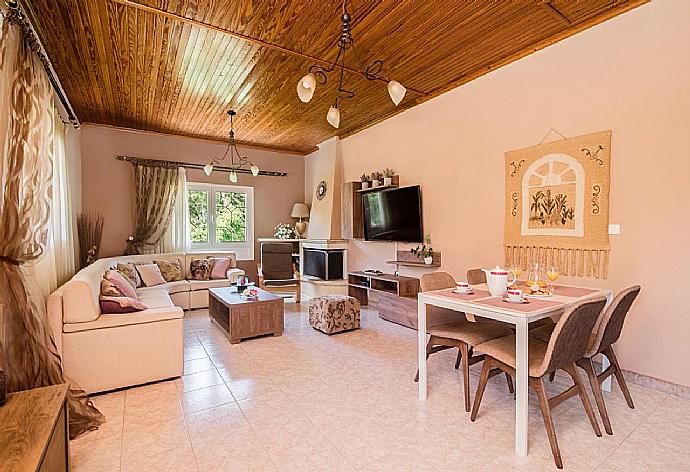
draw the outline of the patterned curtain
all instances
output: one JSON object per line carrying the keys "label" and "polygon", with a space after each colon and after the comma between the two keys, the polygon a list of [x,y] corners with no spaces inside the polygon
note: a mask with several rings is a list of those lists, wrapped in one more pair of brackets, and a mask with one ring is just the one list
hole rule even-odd
{"label": "patterned curtain", "polygon": [[[48,222],[52,193],[53,127],[53,93],[48,77],[38,56],[33,52],[14,15],[3,11],[0,20],[0,181],[4,191],[0,195],[0,304],[3,308],[0,323],[0,332],[6,368],[8,392],[16,391],[69,382],[63,375],[60,357],[55,346],[47,319],[45,301],[34,281],[27,279],[23,265],[35,262],[42,254],[48,237]],[[89,400],[84,391],[71,383],[68,396],[70,427],[70,437],[75,437],[88,430],[96,429],[105,419]]]}
{"label": "patterned curtain", "polygon": [[135,182],[135,221],[134,234],[128,238],[125,254],[139,254],[147,252],[156,247],[169,226],[175,204],[178,186],[178,167],[163,167],[134,164]]}

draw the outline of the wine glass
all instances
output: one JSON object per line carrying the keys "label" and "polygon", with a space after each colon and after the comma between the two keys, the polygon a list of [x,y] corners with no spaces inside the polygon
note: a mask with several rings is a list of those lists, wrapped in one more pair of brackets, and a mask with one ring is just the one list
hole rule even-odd
{"label": "wine glass", "polygon": [[521,274],[522,272],[522,267],[518,264],[513,264],[510,268],[514,275],[516,280],[514,284],[514,285],[518,286],[517,280]]}
{"label": "wine glass", "polygon": [[547,271],[546,275],[549,281],[552,283],[551,288],[552,293],[555,293],[555,287],[554,282],[559,278],[560,274],[558,267],[554,266],[550,266]]}

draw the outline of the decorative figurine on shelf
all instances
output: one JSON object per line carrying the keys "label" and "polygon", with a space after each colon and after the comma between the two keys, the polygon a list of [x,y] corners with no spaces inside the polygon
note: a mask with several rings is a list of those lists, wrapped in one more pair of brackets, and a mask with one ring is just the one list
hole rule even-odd
{"label": "decorative figurine on shelf", "polygon": [[291,226],[287,224],[281,223],[274,228],[274,234],[276,238],[281,239],[294,239],[296,235],[295,234],[294,230]]}
{"label": "decorative figurine on shelf", "polygon": [[433,261],[433,255],[434,251],[431,245],[431,241],[430,234],[427,234],[424,239],[424,244],[415,248],[409,251],[414,254],[419,258],[423,258],[425,265],[431,265]]}

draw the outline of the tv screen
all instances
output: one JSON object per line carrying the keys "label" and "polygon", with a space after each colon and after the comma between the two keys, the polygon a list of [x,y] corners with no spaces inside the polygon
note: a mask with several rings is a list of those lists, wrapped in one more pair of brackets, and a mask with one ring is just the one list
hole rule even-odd
{"label": "tv screen", "polygon": [[365,193],[363,199],[365,240],[376,240],[410,242],[422,242],[423,236],[421,198],[421,191],[419,186],[412,186]]}

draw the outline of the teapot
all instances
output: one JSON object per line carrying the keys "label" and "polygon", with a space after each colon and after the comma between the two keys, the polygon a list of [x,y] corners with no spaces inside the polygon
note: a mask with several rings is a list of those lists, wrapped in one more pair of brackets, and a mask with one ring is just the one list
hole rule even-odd
{"label": "teapot", "polygon": [[[497,266],[495,268],[489,269],[481,269],[485,272],[490,295],[497,297],[504,297],[508,287],[514,284],[517,278],[513,270],[504,269]],[[508,273],[512,273],[513,277],[512,281],[508,282]]]}

